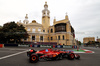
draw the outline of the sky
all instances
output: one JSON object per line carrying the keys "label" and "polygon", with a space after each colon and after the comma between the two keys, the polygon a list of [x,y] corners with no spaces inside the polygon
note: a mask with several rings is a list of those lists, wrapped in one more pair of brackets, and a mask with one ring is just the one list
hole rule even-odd
{"label": "sky", "polygon": [[50,11],[50,25],[53,25],[53,21],[54,17],[55,17],[57,21],[64,19],[67,12],[71,25],[73,26],[73,27],[75,31],[75,38],[80,41],[83,42],[83,38],[86,37],[95,37],[96,40],[98,35],[99,39],[100,37],[100,0],[0,0],[0,25],[3,26],[3,24],[7,23],[8,22],[14,21],[16,22],[20,20],[21,20],[22,23],[25,18],[25,15],[28,14],[28,18],[30,23],[32,20],[36,20],[37,22],[41,24],[42,18],[42,11],[44,8],[45,1],[47,1],[48,7],[48,8]]}

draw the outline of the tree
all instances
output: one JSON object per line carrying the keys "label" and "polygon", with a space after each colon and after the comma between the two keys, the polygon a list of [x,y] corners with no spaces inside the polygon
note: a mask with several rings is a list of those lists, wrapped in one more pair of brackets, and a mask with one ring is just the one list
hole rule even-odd
{"label": "tree", "polygon": [[2,27],[0,25],[0,42],[4,41],[4,33],[2,31]]}
{"label": "tree", "polygon": [[81,45],[81,41],[78,41],[78,44]]}
{"label": "tree", "polygon": [[23,39],[29,38],[28,37],[27,31],[26,31],[24,26],[22,25],[18,26],[20,25],[17,25],[14,21],[9,23],[4,24],[1,30],[0,31],[1,36],[2,34],[2,38],[0,35],[0,39],[3,38],[5,40],[2,40],[7,42],[13,40],[16,44],[16,42],[20,42],[22,38]]}
{"label": "tree", "polygon": [[0,26],[1,29],[3,27],[1,26]]}

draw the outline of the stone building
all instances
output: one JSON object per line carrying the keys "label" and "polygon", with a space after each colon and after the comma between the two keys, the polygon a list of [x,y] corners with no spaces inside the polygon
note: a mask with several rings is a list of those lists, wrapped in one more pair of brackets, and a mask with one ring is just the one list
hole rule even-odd
{"label": "stone building", "polygon": [[56,20],[54,17],[53,25],[51,27],[50,24],[50,10],[49,12],[48,7],[47,2],[45,2],[44,9],[42,11],[42,24],[40,24],[34,20],[33,20],[30,24],[28,20],[28,16],[26,13],[25,19],[22,24],[20,21],[16,23],[20,25],[21,24],[24,26],[27,31],[29,35],[29,38],[28,39],[24,39],[23,41],[32,42],[36,42],[34,43],[41,42],[39,43],[43,42],[41,43],[45,42],[43,43],[47,42],[49,45],[50,41],[52,44],[53,42],[57,44],[66,45],[76,45],[75,37],[75,33],[74,29],[71,25],[69,20],[68,15],[65,15],[65,18],[63,20],[57,21]]}
{"label": "stone building", "polygon": [[100,38],[97,38],[97,42],[99,42],[100,44]]}
{"label": "stone building", "polygon": [[90,41],[95,41],[95,37],[86,37],[84,38],[83,39],[83,43],[88,43]]}

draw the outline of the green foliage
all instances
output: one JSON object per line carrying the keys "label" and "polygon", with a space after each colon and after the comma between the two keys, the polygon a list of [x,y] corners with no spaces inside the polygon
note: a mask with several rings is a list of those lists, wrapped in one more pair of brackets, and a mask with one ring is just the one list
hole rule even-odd
{"label": "green foliage", "polygon": [[95,41],[89,41],[88,44],[95,44]]}
{"label": "green foliage", "polygon": [[28,36],[27,31],[26,31],[24,26],[22,25],[18,26],[20,25],[18,25],[13,21],[14,22],[7,23],[3,25],[3,26],[0,30],[0,41],[10,41],[12,38],[15,42],[17,42],[15,41],[20,42],[21,39],[25,39],[29,37]]}
{"label": "green foliage", "polygon": [[81,45],[81,41],[78,41],[79,45]]}
{"label": "green foliage", "polygon": [[0,26],[0,30],[2,27],[3,26]]}

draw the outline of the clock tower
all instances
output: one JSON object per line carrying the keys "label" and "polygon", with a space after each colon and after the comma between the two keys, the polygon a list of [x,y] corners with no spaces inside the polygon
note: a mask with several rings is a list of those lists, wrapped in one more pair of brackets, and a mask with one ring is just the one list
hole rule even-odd
{"label": "clock tower", "polygon": [[50,25],[50,11],[48,9],[47,1],[46,3],[45,1],[44,10],[42,10],[42,23],[44,30],[43,28],[44,32],[48,32],[48,29]]}

